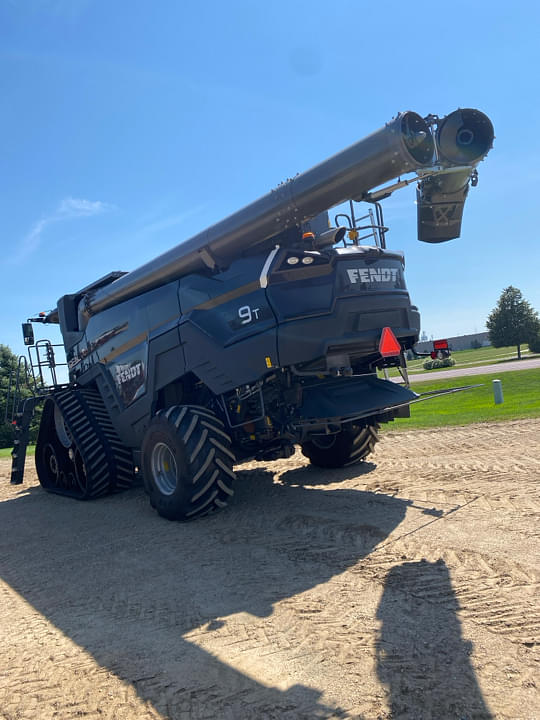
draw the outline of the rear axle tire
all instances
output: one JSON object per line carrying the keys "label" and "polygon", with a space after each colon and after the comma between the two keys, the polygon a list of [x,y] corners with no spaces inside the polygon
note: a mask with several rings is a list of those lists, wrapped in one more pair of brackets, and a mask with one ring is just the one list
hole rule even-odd
{"label": "rear axle tire", "polygon": [[337,433],[330,435],[313,436],[309,441],[304,442],[301,446],[302,453],[308,458],[313,465],[323,468],[336,468],[348,466],[364,460],[373,450],[378,438],[379,425],[375,422],[370,422],[362,425],[354,424],[345,425],[342,430]]}
{"label": "rear axle tire", "polygon": [[233,494],[232,484],[235,478],[233,467],[235,457],[230,447],[231,443],[229,435],[225,432],[223,424],[214,413],[204,407],[183,405],[171,407],[158,412],[151,421],[142,443],[142,470],[145,486],[151,504],[161,516],[171,520],[190,520],[224,507]]}

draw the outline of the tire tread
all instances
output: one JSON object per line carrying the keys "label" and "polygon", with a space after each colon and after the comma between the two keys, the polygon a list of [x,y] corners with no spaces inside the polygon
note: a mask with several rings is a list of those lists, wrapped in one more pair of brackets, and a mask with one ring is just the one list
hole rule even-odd
{"label": "tire tread", "polygon": [[[233,468],[236,458],[231,449],[231,439],[223,430],[224,425],[212,411],[201,406],[177,405],[158,412],[151,421],[142,445],[142,464],[144,481],[151,503],[162,516],[172,520],[190,520],[226,506],[234,492],[230,482],[235,479]],[[176,457],[177,463],[177,488],[168,496],[161,492],[152,475],[151,457],[153,448],[159,442],[165,442]]]}

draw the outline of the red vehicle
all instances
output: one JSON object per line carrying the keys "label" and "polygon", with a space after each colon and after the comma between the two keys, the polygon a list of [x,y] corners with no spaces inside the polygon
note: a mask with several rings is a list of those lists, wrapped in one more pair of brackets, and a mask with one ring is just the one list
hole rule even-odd
{"label": "red vehicle", "polygon": [[444,339],[433,341],[433,349],[430,353],[431,359],[439,359],[441,360],[450,357],[451,351],[448,344],[448,340]]}

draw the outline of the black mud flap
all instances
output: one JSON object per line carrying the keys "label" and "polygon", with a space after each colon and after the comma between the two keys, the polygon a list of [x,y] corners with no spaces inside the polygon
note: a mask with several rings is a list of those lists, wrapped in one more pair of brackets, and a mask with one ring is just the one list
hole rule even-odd
{"label": "black mud flap", "polygon": [[363,377],[335,378],[319,381],[303,387],[303,402],[297,414],[296,421],[300,424],[318,421],[342,421],[348,419],[365,417],[378,414],[390,409],[405,405],[417,399],[418,395],[412,391],[394,382],[380,379],[375,376],[361,376]]}

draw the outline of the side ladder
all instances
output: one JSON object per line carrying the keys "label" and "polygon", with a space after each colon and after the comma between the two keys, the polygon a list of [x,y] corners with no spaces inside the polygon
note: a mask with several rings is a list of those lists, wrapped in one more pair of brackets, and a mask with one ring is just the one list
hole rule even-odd
{"label": "side ladder", "polygon": [[50,341],[45,339],[38,342],[28,348],[29,361],[24,355],[19,356],[17,363],[10,374],[7,392],[4,421],[12,427],[14,435],[12,455],[11,484],[22,484],[31,423],[36,408],[39,403],[43,402],[53,389],[59,387],[56,372],[57,363],[55,359],[54,346]]}

